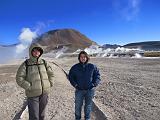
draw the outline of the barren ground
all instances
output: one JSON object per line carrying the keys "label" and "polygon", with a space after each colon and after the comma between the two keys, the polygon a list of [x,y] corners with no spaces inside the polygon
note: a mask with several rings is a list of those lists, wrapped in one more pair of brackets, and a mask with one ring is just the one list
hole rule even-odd
{"label": "barren ground", "polygon": [[[146,59],[124,58],[91,58],[91,62],[96,64],[100,70],[102,80],[100,85],[96,90],[96,95],[94,99],[96,106],[94,106],[94,111],[92,114],[92,120],[105,120],[104,115],[106,115],[108,120],[160,120],[160,63],[160,59]],[[20,62],[13,62],[9,64],[0,65],[0,97],[0,120],[18,120],[23,111],[26,107],[26,100],[23,89],[17,86],[15,79],[15,75]],[[60,69],[53,65],[53,67],[57,76],[55,80],[55,87],[51,88],[51,93],[49,96],[49,103],[47,107],[47,120],[74,120],[74,89],[70,85],[68,81],[63,73]],[[77,63],[77,58],[63,58],[59,59],[47,59],[52,62],[56,62],[67,72],[73,64]],[[27,119],[27,115],[25,112],[22,119],[25,120]],[[99,112],[103,110],[103,114]]]}

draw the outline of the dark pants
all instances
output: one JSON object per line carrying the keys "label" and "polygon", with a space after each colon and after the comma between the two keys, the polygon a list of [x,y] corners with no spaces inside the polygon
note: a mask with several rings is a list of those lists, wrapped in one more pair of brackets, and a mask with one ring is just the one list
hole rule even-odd
{"label": "dark pants", "polygon": [[29,115],[29,120],[44,120],[45,116],[45,109],[48,102],[48,94],[42,94],[42,95],[34,97],[28,97],[28,101],[27,99],[28,103]]}
{"label": "dark pants", "polygon": [[90,89],[92,90],[76,90],[75,93],[75,118],[76,120],[80,120],[81,118],[81,114],[83,103],[83,101],[85,101],[84,110],[85,120],[90,120],[90,116],[92,109],[92,101],[94,94],[94,89]]}

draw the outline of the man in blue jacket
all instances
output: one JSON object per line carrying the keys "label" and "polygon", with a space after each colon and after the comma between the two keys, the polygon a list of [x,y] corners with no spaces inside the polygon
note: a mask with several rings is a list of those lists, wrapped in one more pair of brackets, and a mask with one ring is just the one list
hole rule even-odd
{"label": "man in blue jacket", "polygon": [[81,51],[79,54],[78,58],[79,62],[73,66],[72,67],[69,72],[69,79],[72,86],[76,89],[75,94],[75,120],[80,120],[81,118],[81,113],[83,102],[84,101],[85,101],[84,110],[85,120],[90,120],[90,116],[92,109],[92,101],[94,94],[95,90],[94,88],[99,84],[100,80],[100,74],[98,68],[94,65],[90,63],[88,63],[89,59],[89,58],[88,54],[84,51]]}

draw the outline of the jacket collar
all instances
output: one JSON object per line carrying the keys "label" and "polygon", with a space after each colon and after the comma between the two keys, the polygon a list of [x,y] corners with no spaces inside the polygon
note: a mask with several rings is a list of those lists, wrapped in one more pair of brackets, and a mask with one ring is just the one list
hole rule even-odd
{"label": "jacket collar", "polygon": [[83,67],[83,68],[87,66],[89,64],[87,63],[80,63],[82,62],[78,63],[81,64],[79,65]]}

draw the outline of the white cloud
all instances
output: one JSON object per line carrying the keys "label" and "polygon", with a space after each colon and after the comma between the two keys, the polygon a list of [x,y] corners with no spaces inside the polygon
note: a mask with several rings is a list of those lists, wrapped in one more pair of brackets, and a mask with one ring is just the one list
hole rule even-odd
{"label": "white cloud", "polygon": [[16,46],[16,52],[17,54],[22,52],[29,46],[24,44],[20,44]]}
{"label": "white cloud", "polygon": [[46,22],[37,22],[37,23],[34,29],[33,27],[32,30],[29,28],[23,28],[21,31],[20,35],[18,37],[19,41],[20,39],[20,44],[17,45],[10,48],[6,47],[1,47],[0,45],[0,58],[4,58],[2,59],[0,59],[0,63],[4,63],[10,60],[12,60],[16,58],[26,58],[24,57],[28,56],[28,51],[29,47],[32,42],[32,40],[36,38],[37,36],[38,38],[38,32],[39,34],[42,30],[43,29],[50,26],[50,25],[55,22],[53,20],[49,20]]}
{"label": "white cloud", "polygon": [[33,32],[29,29],[31,28],[23,28],[21,34],[19,35],[19,39],[22,43],[26,44],[27,43],[31,43],[33,39],[37,37],[37,33],[35,32]]}
{"label": "white cloud", "polygon": [[50,25],[54,23],[54,20],[49,20],[45,22],[37,22],[35,27],[34,28],[36,32],[37,33],[41,33],[41,31],[45,28],[50,27]]}
{"label": "white cloud", "polygon": [[23,28],[21,32],[21,33],[18,38],[19,38],[20,42],[20,44],[16,46],[16,52],[17,54],[25,52],[23,51],[28,48],[31,43],[33,39],[37,37],[37,33],[35,31],[31,31],[30,28]]}
{"label": "white cloud", "polygon": [[136,19],[136,17],[137,17],[140,10],[140,6],[141,0],[122,0],[124,1],[117,0],[113,0],[113,6],[117,13],[121,15],[121,17],[128,21],[130,21]]}
{"label": "white cloud", "polygon": [[37,22],[36,27],[35,25],[34,31],[30,31],[32,30],[29,28],[23,28],[20,35],[19,35],[18,39],[20,40],[20,44],[16,46],[16,53],[21,53],[27,48],[28,48],[31,43],[33,39],[35,39],[42,30],[42,29],[46,29],[45,28],[50,26],[54,21],[53,20],[49,20],[46,22]]}

